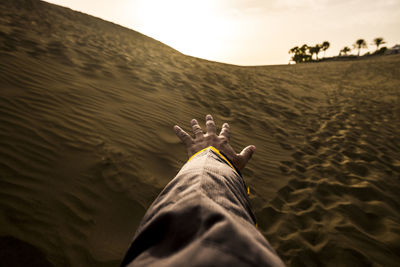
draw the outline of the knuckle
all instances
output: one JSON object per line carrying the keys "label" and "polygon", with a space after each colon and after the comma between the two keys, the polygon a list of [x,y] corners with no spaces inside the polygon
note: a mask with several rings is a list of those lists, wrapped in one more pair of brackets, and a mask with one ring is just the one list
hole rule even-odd
{"label": "knuckle", "polygon": [[206,124],[208,126],[215,126],[214,122],[212,121],[207,121]]}

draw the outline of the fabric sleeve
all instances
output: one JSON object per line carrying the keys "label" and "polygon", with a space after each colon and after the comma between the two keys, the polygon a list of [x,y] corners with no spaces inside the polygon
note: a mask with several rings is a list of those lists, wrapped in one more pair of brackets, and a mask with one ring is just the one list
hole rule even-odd
{"label": "fabric sleeve", "polygon": [[185,164],[174,179],[166,186],[146,212],[122,263],[122,266],[223,266],[232,264],[232,266],[285,266],[279,257],[267,241],[255,227],[255,217],[251,209],[245,184],[240,174],[229,160],[219,151],[213,147],[208,147],[195,155]]}

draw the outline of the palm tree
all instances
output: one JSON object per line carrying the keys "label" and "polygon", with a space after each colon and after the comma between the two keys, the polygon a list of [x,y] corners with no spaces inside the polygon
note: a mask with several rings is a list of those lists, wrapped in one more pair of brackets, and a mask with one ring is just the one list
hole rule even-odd
{"label": "palm tree", "polygon": [[316,55],[316,60],[318,60],[318,55],[321,49],[321,45],[318,44],[314,46],[310,46],[309,45],[308,50],[311,55],[311,60],[312,58],[312,57],[315,53]]}
{"label": "palm tree", "polygon": [[318,60],[318,55],[322,47],[322,45],[318,44],[317,43],[315,47],[314,47],[316,55],[316,60]]}
{"label": "palm tree", "polygon": [[342,52],[347,56],[347,53],[351,51],[351,49],[347,46],[346,46],[341,50],[340,51],[340,56]]}
{"label": "palm tree", "polygon": [[325,58],[325,53],[328,48],[330,47],[330,43],[328,41],[324,41],[322,44],[322,49],[324,52],[324,56]]}
{"label": "palm tree", "polygon": [[315,47],[311,46],[308,46],[307,49],[309,53],[311,56],[311,61],[312,59],[312,58],[314,54],[315,53],[316,53]]}
{"label": "palm tree", "polygon": [[299,48],[300,47],[296,46],[292,48],[287,52],[290,54],[295,54],[293,55],[291,60],[296,61],[294,62],[298,63],[297,60],[296,56],[299,52]]}
{"label": "palm tree", "polygon": [[309,46],[307,44],[303,44],[299,49],[302,53],[306,53],[307,49],[309,49]]}
{"label": "palm tree", "polygon": [[291,59],[297,63],[299,63],[309,61],[311,57],[307,53],[308,47],[306,44],[300,47],[296,46],[292,48],[289,50],[289,54],[294,54]]}
{"label": "palm tree", "polygon": [[358,48],[358,55],[359,57],[360,53],[361,48],[367,48],[367,45],[364,39],[359,39],[355,42],[354,47]]}
{"label": "palm tree", "polygon": [[309,50],[309,46],[307,44],[303,44],[299,49],[299,51],[298,58],[300,62],[306,62],[311,60],[311,57],[308,53],[307,55],[307,50]]}
{"label": "palm tree", "polygon": [[376,51],[378,51],[379,47],[381,44],[385,44],[386,43],[383,38],[379,37],[377,39],[376,37],[373,41],[374,43],[377,47]]}
{"label": "palm tree", "polygon": [[296,47],[291,48],[288,53],[290,54],[295,53],[299,51],[299,47],[298,46],[294,46]]}

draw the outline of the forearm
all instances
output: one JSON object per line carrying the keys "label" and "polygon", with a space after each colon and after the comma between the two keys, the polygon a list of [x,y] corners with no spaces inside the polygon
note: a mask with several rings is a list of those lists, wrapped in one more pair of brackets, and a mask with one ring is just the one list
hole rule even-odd
{"label": "forearm", "polygon": [[239,172],[229,160],[219,151],[213,147],[209,147],[199,152],[189,159],[187,163],[182,168],[175,178],[167,185],[154,202],[149,211],[153,209],[157,211],[161,209],[180,202],[185,203],[185,199],[193,196],[191,195],[200,195],[208,198],[218,205],[255,225],[255,218],[251,210],[249,200],[247,194],[247,188]]}
{"label": "forearm", "polygon": [[208,148],[195,155],[185,164],[177,175],[163,190],[148,210],[136,233],[134,240],[127,254],[123,264],[131,263],[141,265],[155,263],[163,265],[187,265],[184,261],[191,260],[203,264],[207,262],[204,258],[197,258],[202,252],[207,254],[211,264],[225,263],[270,264],[281,264],[280,260],[268,243],[254,226],[256,220],[251,210],[246,188],[242,177],[222,154],[217,149]]}

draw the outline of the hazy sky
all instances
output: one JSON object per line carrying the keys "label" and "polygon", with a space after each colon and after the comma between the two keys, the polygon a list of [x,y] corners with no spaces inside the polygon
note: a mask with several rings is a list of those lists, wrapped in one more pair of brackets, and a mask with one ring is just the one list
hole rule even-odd
{"label": "hazy sky", "polygon": [[288,50],[296,45],[321,43],[325,40],[331,42],[331,47],[326,51],[326,56],[337,55],[344,46],[351,46],[357,39],[362,38],[368,42],[368,51],[373,51],[376,47],[370,43],[376,37],[383,37],[387,42],[387,46],[391,47],[400,41],[400,0],[196,0],[50,0],[49,2],[64,6],[114,22],[140,32],[164,43],[186,54],[215,61],[243,65],[256,65],[287,64],[290,58]]}

